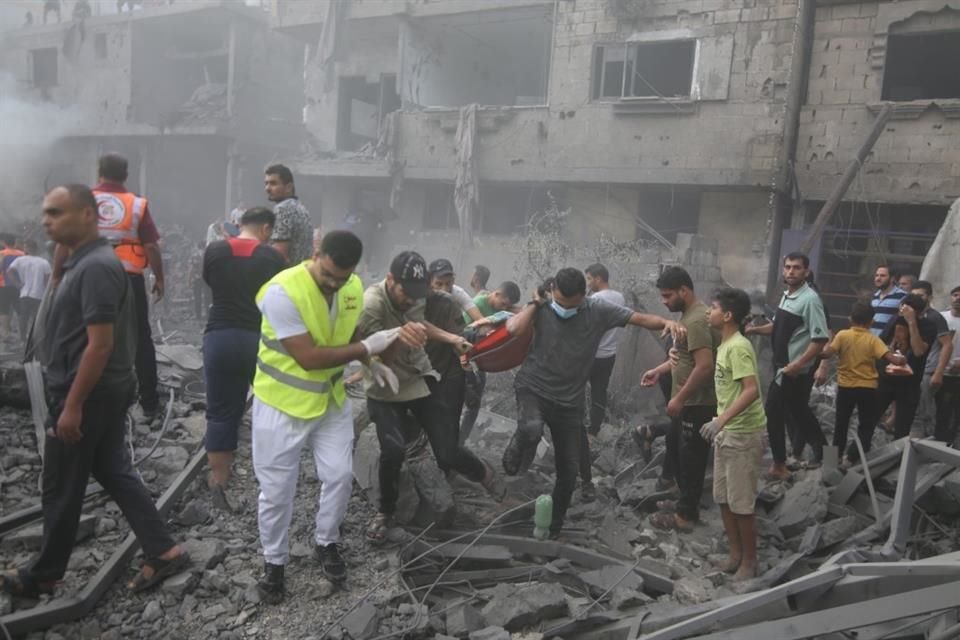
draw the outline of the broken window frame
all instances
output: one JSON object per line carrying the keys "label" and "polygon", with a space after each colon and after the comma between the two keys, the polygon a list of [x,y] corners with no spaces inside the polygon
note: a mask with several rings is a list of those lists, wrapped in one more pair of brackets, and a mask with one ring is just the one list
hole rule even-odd
{"label": "broken window frame", "polygon": [[[358,145],[349,144],[355,137],[367,138],[368,142],[376,143],[381,131],[385,119],[388,114],[401,108],[401,100],[398,90],[398,77],[396,73],[380,73],[377,82],[378,86],[377,111],[377,129],[376,136],[372,138],[354,132],[352,128],[352,117],[346,122],[341,121],[344,115],[351,115],[350,105],[344,105],[344,80],[363,78],[365,83],[372,86],[373,82],[366,82],[365,77],[358,75],[342,75],[337,77],[337,125],[335,135],[335,144],[337,151],[350,152],[355,152],[362,148],[366,143]],[[393,102],[394,107],[390,109],[390,102]]]}
{"label": "broken window frame", "polygon": [[[628,42],[597,43],[594,47],[592,71],[594,75],[590,89],[591,100],[599,102],[646,101],[693,101],[700,53],[700,40],[696,38],[676,38],[661,40],[648,40]],[[656,95],[631,95],[635,89],[634,85],[637,54],[641,48],[660,45],[668,46],[689,43],[693,45],[692,56],[689,72],[689,86],[686,95],[665,96],[661,94],[650,84]],[[608,52],[616,52],[621,55],[622,63],[620,96],[603,95],[606,81]]]}
{"label": "broken window frame", "polygon": [[[41,89],[47,89],[59,86],[59,51],[57,47],[39,47],[41,48],[31,49],[29,53],[30,61],[31,85],[36,88]],[[39,56],[48,56],[52,53],[52,69],[53,73],[52,81],[39,81],[38,76],[38,65],[45,63],[49,65],[49,59],[45,61],[41,60]]]}
{"label": "broken window frame", "polygon": [[[910,31],[902,33],[887,33],[887,41],[881,86],[881,100],[892,102],[935,101],[960,100],[960,82],[955,88],[953,95],[912,96],[906,97],[892,97],[890,92],[910,87],[902,83],[906,74],[895,78],[891,77],[892,62],[899,62],[899,60],[893,60],[891,56],[898,57],[907,53],[900,50],[905,42],[923,42],[928,45],[930,37],[952,35],[960,46],[960,29],[939,29],[927,31]],[[937,86],[935,93],[940,91],[942,84],[934,82],[930,86]],[[926,90],[927,86],[919,86],[920,90]],[[910,74],[916,76],[920,74]]]}

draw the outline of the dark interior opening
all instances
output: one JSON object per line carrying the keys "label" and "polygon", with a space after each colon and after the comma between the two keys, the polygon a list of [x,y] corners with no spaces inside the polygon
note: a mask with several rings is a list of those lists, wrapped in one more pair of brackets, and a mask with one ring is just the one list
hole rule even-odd
{"label": "dark interior opening", "polygon": [[882,96],[883,100],[900,101],[960,98],[960,74],[957,70],[956,61],[960,59],[960,31],[915,34],[891,34],[888,39]]}

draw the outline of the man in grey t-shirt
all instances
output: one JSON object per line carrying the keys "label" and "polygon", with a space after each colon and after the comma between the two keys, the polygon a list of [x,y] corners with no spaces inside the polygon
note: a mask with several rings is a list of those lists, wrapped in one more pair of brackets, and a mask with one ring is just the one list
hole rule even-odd
{"label": "man in grey t-shirt", "polygon": [[508,474],[515,475],[529,468],[545,425],[549,427],[552,435],[556,468],[556,482],[553,492],[552,536],[559,533],[575,487],[581,454],[588,455],[582,446],[584,410],[584,394],[592,363],[601,340],[608,330],[630,324],[653,330],[669,330],[677,336],[685,333],[678,324],[657,316],[634,312],[630,309],[587,297],[584,274],[575,268],[564,268],[557,273],[550,302],[538,297],[507,322],[507,329],[514,336],[534,331],[530,351],[515,380],[518,406],[518,427],[503,456],[503,467]]}
{"label": "man in grey t-shirt", "polygon": [[135,396],[132,290],[123,266],[106,239],[98,237],[98,202],[86,186],[73,184],[55,188],[43,199],[43,225],[49,237],[69,251],[45,329],[45,361],[49,414],[44,445],[43,500],[43,538],[39,553],[25,566],[0,574],[0,590],[14,596],[35,599],[40,593],[50,593],[65,574],[75,542],[88,480],[92,474],[119,506],[145,553],[144,567],[127,586],[133,593],[156,585],[165,578],[183,571],[190,564],[188,554],[174,542],[147,489],[135,472],[124,440],[126,433],[126,413]]}
{"label": "man in grey t-shirt", "polygon": [[[615,362],[620,335],[622,329],[618,327],[609,330],[603,334],[592,365],[589,378],[591,399],[589,432],[594,435],[598,433],[605,418],[607,403],[607,389]],[[623,295],[609,287],[609,272],[604,265],[597,263],[585,268],[586,281],[592,299],[605,301],[617,306],[625,306],[625,299]]]}

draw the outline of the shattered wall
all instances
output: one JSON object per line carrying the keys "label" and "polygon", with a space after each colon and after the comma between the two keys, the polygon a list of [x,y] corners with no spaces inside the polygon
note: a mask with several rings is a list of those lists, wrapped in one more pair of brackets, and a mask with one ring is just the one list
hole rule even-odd
{"label": "shattered wall", "polygon": [[[5,33],[2,44],[4,50],[0,60],[6,70],[16,78],[18,90],[31,99],[41,100],[82,111],[83,132],[101,131],[126,121],[129,104],[131,81],[130,59],[131,41],[127,24],[106,19],[94,25],[87,23],[83,38],[76,26],[68,22],[42,29],[19,30]],[[56,50],[56,78],[51,82],[36,82],[33,51]]]}
{"label": "shattered wall", "polygon": [[[960,3],[937,0],[910,0],[895,2],[867,2],[818,6],[807,100],[801,115],[797,170],[802,191],[815,199],[823,199],[851,159],[874,123],[874,115],[882,103],[884,76],[890,61],[889,36],[906,33],[939,33],[960,31]],[[860,177],[851,189],[848,198],[874,201],[948,204],[960,190],[960,168],[955,151],[960,145],[960,99],[894,100],[894,114],[866,162]],[[932,65],[953,63],[944,59],[928,61]]]}
{"label": "shattered wall", "polygon": [[382,74],[393,74],[397,73],[398,23],[393,17],[379,20],[355,21],[344,21],[340,41],[346,44],[338,49],[336,58],[330,69],[320,61],[316,43],[308,45],[304,79],[305,100],[303,119],[317,152],[326,153],[335,151],[339,97],[337,78],[348,76],[358,76],[366,78],[368,82],[377,82]]}

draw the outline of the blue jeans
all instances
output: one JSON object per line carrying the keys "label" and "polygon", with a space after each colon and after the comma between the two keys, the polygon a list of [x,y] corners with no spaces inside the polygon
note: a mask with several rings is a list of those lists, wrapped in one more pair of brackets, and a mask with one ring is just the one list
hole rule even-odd
{"label": "blue jeans", "polygon": [[255,374],[260,333],[242,329],[226,328],[208,331],[203,337],[203,352],[206,393],[206,433],[205,444],[207,452],[234,452],[237,447],[239,426],[245,411],[248,390]]}

